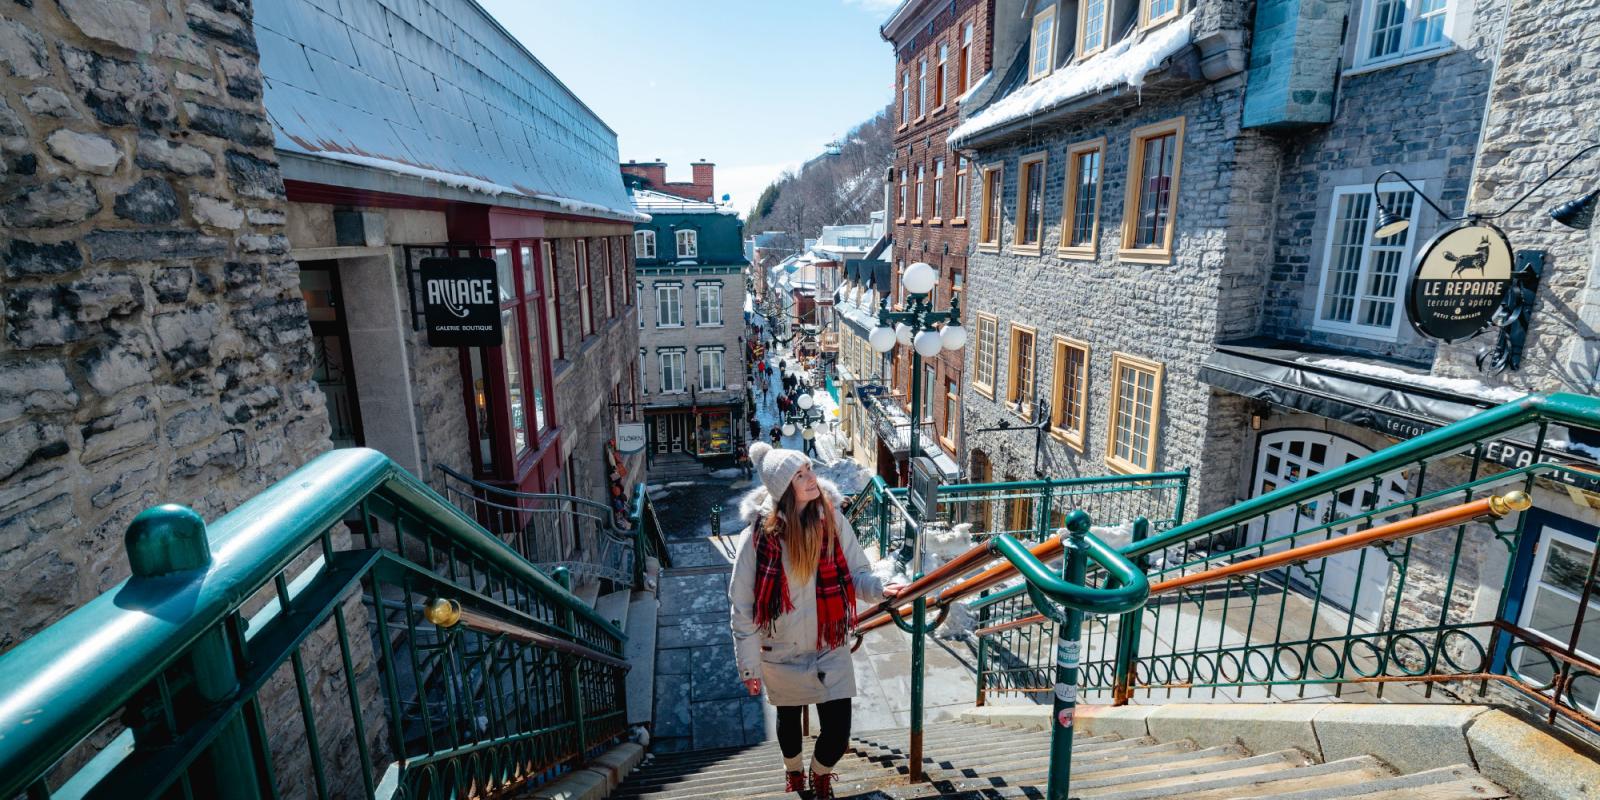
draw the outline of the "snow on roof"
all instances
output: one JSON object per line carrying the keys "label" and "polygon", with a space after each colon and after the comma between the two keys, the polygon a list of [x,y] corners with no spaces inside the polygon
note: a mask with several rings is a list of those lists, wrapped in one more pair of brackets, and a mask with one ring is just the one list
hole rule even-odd
{"label": "snow on roof", "polygon": [[264,102],[280,151],[318,157],[423,179],[490,196],[513,195],[557,204],[566,209],[637,220],[617,169],[617,134],[473,0],[409,0],[402,16],[385,0],[342,0],[337,4],[305,0],[258,3],[253,18],[264,82]]}
{"label": "snow on roof", "polygon": [[1191,42],[1191,30],[1194,12],[1145,34],[1142,38],[1130,35],[1104,51],[1081,62],[1060,69],[1046,77],[1004,96],[958,125],[946,139],[952,143],[999,126],[1055,107],[1082,96],[1119,85],[1141,86],[1146,75]]}
{"label": "snow on roof", "polygon": [[642,212],[672,214],[702,214],[717,213],[738,216],[737,210],[731,207],[639,187],[629,189],[634,209]]}
{"label": "snow on roof", "polygon": [[1473,397],[1496,403],[1512,402],[1526,396],[1528,392],[1507,386],[1491,386],[1471,378],[1450,378],[1414,372],[1367,362],[1335,358],[1314,358],[1305,360],[1306,364],[1372,377]]}
{"label": "snow on roof", "polygon": [[979,80],[975,82],[964,92],[955,99],[957,104],[963,104],[972,97],[984,89],[993,78],[995,73],[992,69],[983,75]]}

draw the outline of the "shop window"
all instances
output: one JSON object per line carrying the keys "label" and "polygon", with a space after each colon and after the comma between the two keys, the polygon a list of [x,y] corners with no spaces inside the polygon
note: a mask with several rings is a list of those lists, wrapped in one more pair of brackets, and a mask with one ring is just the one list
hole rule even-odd
{"label": "shop window", "polygon": [[1104,138],[1074,145],[1068,150],[1067,159],[1066,194],[1063,206],[1063,229],[1059,252],[1064,256],[1094,259],[1098,228],[1098,219],[1104,147]]}
{"label": "shop window", "polygon": [[724,351],[720,349],[703,349],[698,351],[700,382],[700,389],[709,391],[725,389],[724,358]]}
{"label": "shop window", "polygon": [[547,394],[545,388],[540,314],[544,304],[537,280],[538,273],[532,246],[522,245],[518,248],[519,266],[523,276],[523,294],[521,302],[525,329],[527,333],[527,372],[531,395],[532,414],[535,432],[543,432],[548,426],[548,417],[546,407]]}
{"label": "shop window", "polygon": [[1051,432],[1057,439],[1079,451],[1083,450],[1086,431],[1086,413],[1089,351],[1087,343],[1057,336],[1054,345],[1054,377],[1051,396]]}
{"label": "shop window", "polygon": [[1015,238],[1013,250],[1020,253],[1039,254],[1043,233],[1044,192],[1046,161],[1046,153],[1040,152],[1022,158],[1019,164]]}
{"label": "shop window", "polygon": [[658,283],[656,287],[657,309],[656,319],[657,327],[681,327],[683,323],[681,312],[681,285],[669,283],[664,284]]}
{"label": "shop window", "polygon": [[1036,395],[1035,390],[1036,365],[1035,358],[1035,330],[1030,327],[1012,324],[1010,331],[1007,392],[1006,401],[1009,407],[1025,420],[1032,420]]}
{"label": "shop window", "polygon": [[654,231],[648,230],[635,231],[635,247],[638,259],[654,259],[656,255],[656,235]]}
{"label": "shop window", "polygon": [[521,350],[519,345],[520,337],[517,315],[511,310],[505,310],[501,312],[504,337],[502,347],[502,358],[514,455],[519,457],[528,451],[530,444],[527,409],[523,390]]}
{"label": "shop window", "polygon": [[1049,75],[1053,66],[1053,51],[1055,24],[1055,6],[1053,3],[1034,16],[1031,33],[1029,63],[1029,82],[1034,81]]}
{"label": "shop window", "polygon": [[1133,132],[1128,171],[1128,192],[1123,224],[1122,248],[1119,252],[1121,259],[1142,263],[1171,263],[1177,193],[1185,119],[1178,118],[1137,129]]}
{"label": "shop window", "polygon": [[982,167],[981,172],[982,183],[978,248],[994,251],[998,249],[1000,240],[1001,214],[1002,167],[998,164]]}
{"label": "shop window", "polygon": [[732,422],[732,412],[724,411],[701,413],[697,418],[695,447],[697,455],[704,456],[733,454],[735,445]]}
{"label": "shop window", "polygon": [[1158,440],[1161,386],[1164,367],[1160,364],[1120,353],[1114,353],[1111,372],[1113,384],[1110,413],[1110,433],[1107,444],[1106,463],[1115,470],[1126,473],[1143,473],[1153,471]]}
{"label": "shop window", "polygon": [[1363,0],[1360,38],[1358,42],[1358,64],[1366,65],[1392,61],[1447,48],[1451,44],[1448,34],[1451,0]]}
{"label": "shop window", "polygon": [[[1600,662],[1600,578],[1593,570],[1595,542],[1546,527],[1542,531],[1518,624],[1556,651],[1564,651],[1577,632],[1576,657]],[[1529,683],[1550,685],[1556,676],[1551,660],[1532,647],[1522,647],[1514,653],[1518,673]],[[1596,681],[1579,679],[1570,682],[1568,701],[1585,714],[1594,715],[1600,711],[1600,687]]]}
{"label": "shop window", "polygon": [[696,286],[697,304],[697,326],[719,326],[723,325],[722,312],[722,288],[720,284],[701,284]]}
{"label": "shop window", "polygon": [[1078,58],[1083,59],[1103,50],[1107,43],[1109,15],[1112,0],[1080,0],[1079,5],[1078,41],[1076,49]]}
{"label": "shop window", "polygon": [[977,332],[975,345],[975,368],[972,381],[974,389],[990,399],[995,397],[996,352],[997,348],[997,319],[991,315],[981,313],[977,314]]}
{"label": "shop window", "polygon": [[1337,187],[1334,192],[1314,327],[1322,330],[1392,340],[1397,337],[1402,315],[1398,307],[1412,253],[1412,231],[1416,228],[1418,208],[1413,191],[1399,183],[1379,186],[1383,205],[1413,223],[1409,228],[1384,239],[1372,238],[1379,212],[1368,185]]}

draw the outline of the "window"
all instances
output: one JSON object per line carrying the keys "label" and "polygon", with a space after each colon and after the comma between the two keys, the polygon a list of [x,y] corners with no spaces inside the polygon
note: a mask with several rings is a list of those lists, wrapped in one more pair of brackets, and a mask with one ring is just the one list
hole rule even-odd
{"label": "window", "polygon": [[982,167],[981,174],[982,181],[979,235],[978,245],[980,249],[998,249],[1000,239],[1001,217],[1000,205],[1002,184],[1002,170],[999,164]]}
{"label": "window", "polygon": [[681,286],[674,283],[656,284],[657,304],[656,327],[678,327],[682,326],[681,306],[680,302]]}
{"label": "window", "polygon": [[901,80],[901,125],[904,126],[908,124],[910,120],[910,114],[911,98],[909,84],[909,70],[902,73]]}
{"label": "window", "polygon": [[681,350],[664,351],[659,354],[661,378],[661,393],[677,393],[685,391],[684,374],[684,366],[685,352]]}
{"label": "window", "polygon": [[968,203],[967,193],[968,187],[969,161],[965,156],[959,156],[955,180],[955,192],[953,217],[957,221],[964,222]]}
{"label": "window", "polygon": [[1074,145],[1067,150],[1066,196],[1063,205],[1063,223],[1060,250],[1063,255],[1092,259],[1095,255],[1104,145],[1103,138]]}
{"label": "window", "polygon": [[960,428],[959,412],[960,408],[959,383],[954,379],[947,378],[945,382],[943,401],[944,405],[943,410],[944,425],[940,433],[941,443],[949,450],[953,451],[957,449],[956,441],[959,436]]}
{"label": "window", "polygon": [[936,390],[938,386],[935,365],[930,363],[924,363],[923,367],[924,371],[920,388],[921,392],[920,410],[924,421],[930,421],[934,419],[934,407],[933,403]]}
{"label": "window", "polygon": [[1114,353],[1111,374],[1113,382],[1110,415],[1110,430],[1107,443],[1106,464],[1115,470],[1126,473],[1140,473],[1154,471],[1162,378],[1164,369],[1162,365],[1120,353]]}
{"label": "window", "polygon": [[936,108],[944,105],[945,99],[948,53],[948,46],[947,42],[941,42],[938,47],[937,63],[934,84],[934,104]]}
{"label": "window", "polygon": [[502,348],[502,358],[513,442],[513,454],[519,457],[528,451],[531,441],[528,429],[528,423],[521,369],[520,335],[517,316],[514,311],[508,309],[501,312],[504,337]]}
{"label": "window", "polygon": [[1055,27],[1055,7],[1052,3],[1049,7],[1035,15],[1032,26],[1029,61],[1029,82],[1037,80],[1050,74],[1054,63],[1053,52],[1053,35]]}
{"label": "window", "polygon": [[704,390],[721,390],[725,388],[724,382],[723,349],[704,349],[698,351],[699,363],[699,389]]}
{"label": "window", "polygon": [[656,257],[656,235],[654,231],[648,230],[641,230],[634,233],[637,258],[646,259],[652,259]]}
{"label": "window", "polygon": [[601,239],[603,270],[605,281],[603,289],[606,313],[605,317],[608,321],[615,315],[612,246],[612,237],[606,237]]}
{"label": "window", "polygon": [[676,232],[676,239],[677,259],[692,259],[698,256],[697,230],[680,230]]}
{"label": "window", "polygon": [[1374,240],[1369,233],[1375,228],[1378,211],[1368,185],[1338,187],[1334,192],[1314,327],[1334,332],[1393,339],[1397,334],[1401,316],[1397,307],[1405,281],[1405,269],[1411,260],[1412,230],[1416,227],[1418,206],[1411,190],[1403,184],[1393,183],[1379,186],[1383,204],[1397,214],[1412,221],[1412,227],[1388,238]]}
{"label": "window", "polygon": [[[1577,631],[1576,656],[1592,660],[1600,657],[1600,587],[1600,578],[1591,572],[1595,543],[1546,524],[1540,534],[1518,624],[1532,634],[1535,644],[1540,640],[1557,651],[1564,651]],[[1513,653],[1518,673],[1529,684],[1549,686],[1554,684],[1560,663],[1544,656],[1535,647],[1521,647]],[[1600,695],[1593,681],[1578,679],[1567,684],[1569,702],[1586,714],[1595,714],[1600,705]]]}
{"label": "window", "polygon": [[915,218],[911,221],[919,223],[924,215],[925,164],[918,164],[916,170],[915,195]]}
{"label": "window", "polygon": [[593,300],[587,239],[573,239],[574,258],[577,268],[579,287],[579,300],[582,330],[584,335],[594,334]]}
{"label": "window", "polygon": [[1017,206],[1014,251],[1038,254],[1042,242],[1046,153],[1040,152],[1022,157],[1019,166],[1019,182],[1017,194]]}
{"label": "window", "polygon": [[701,284],[696,287],[697,303],[697,325],[704,326],[722,326],[721,286],[717,284]]}
{"label": "window", "polygon": [[917,110],[917,118],[920,118],[926,114],[927,110],[927,60],[924,58],[919,60],[918,67]]}
{"label": "window", "polygon": [[563,347],[561,334],[560,309],[552,244],[548,240],[540,242],[540,266],[544,282],[545,321],[547,326],[547,338],[549,339],[552,359],[557,360],[563,358]]}
{"label": "window", "polygon": [[1050,428],[1052,436],[1082,453],[1086,431],[1086,412],[1089,350],[1086,343],[1057,335],[1054,344],[1054,378],[1052,387]]}
{"label": "window", "polygon": [[[638,318],[640,331],[644,329],[644,303],[641,303],[633,309],[633,315]],[[639,294],[644,294],[644,281],[633,281],[633,290]]]}
{"label": "window", "polygon": [[963,25],[957,60],[957,91],[958,95],[966,93],[972,84],[972,78],[971,71],[974,64],[972,53],[974,26],[973,22],[968,22]]}
{"label": "window", "polygon": [[648,384],[646,370],[647,356],[647,352],[645,348],[639,348],[639,353],[637,361],[638,369],[639,391],[648,392]]}
{"label": "window", "polygon": [[1111,0],[1079,0],[1079,14],[1077,52],[1077,59],[1086,58],[1102,50],[1106,45],[1108,21]]}
{"label": "window", "polygon": [[1184,123],[1183,117],[1136,129],[1133,133],[1129,162],[1127,202],[1124,214],[1121,257],[1126,260],[1147,263],[1170,263]]}
{"label": "window", "polygon": [[979,393],[991,399],[995,397],[994,388],[997,360],[996,354],[997,342],[997,318],[980,312],[977,316],[977,325],[975,370],[972,379],[973,386]]}
{"label": "window", "polygon": [[1364,65],[1399,59],[1444,48],[1450,44],[1446,32],[1450,0],[1365,0],[1363,27],[1366,39],[1358,46],[1358,57]]}
{"label": "window", "polygon": [[1011,328],[1006,403],[1025,420],[1032,420],[1035,397],[1035,332],[1033,328],[1013,324]]}
{"label": "window", "polygon": [[899,173],[899,191],[898,220],[903,221],[906,219],[908,207],[908,173],[906,169],[901,169]]}
{"label": "window", "polygon": [[539,316],[543,302],[536,279],[537,271],[532,246],[522,245],[519,249],[520,266],[523,274],[523,312],[527,332],[528,370],[535,431],[543,432],[548,424],[545,403],[544,375]]}
{"label": "window", "polygon": [[942,219],[943,215],[944,172],[945,162],[942,158],[935,162],[932,189],[932,217],[936,220]]}
{"label": "window", "polygon": [[1177,17],[1181,9],[1180,0],[1140,0],[1141,12],[1140,22],[1142,28],[1149,28],[1166,22]]}
{"label": "window", "polygon": [[619,256],[621,260],[621,273],[620,278],[623,290],[623,307],[633,306],[635,300],[634,290],[636,283],[633,278],[634,259],[627,257],[625,240],[619,237],[618,241],[619,249]]}

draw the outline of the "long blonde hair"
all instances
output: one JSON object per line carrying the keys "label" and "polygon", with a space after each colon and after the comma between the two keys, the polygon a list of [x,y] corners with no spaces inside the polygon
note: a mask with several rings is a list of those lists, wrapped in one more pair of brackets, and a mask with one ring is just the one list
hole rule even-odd
{"label": "long blonde hair", "polygon": [[826,492],[820,492],[818,497],[800,508],[795,489],[792,484],[777,504],[777,511],[766,520],[767,531],[780,537],[787,572],[796,581],[802,584],[810,581],[817,571],[819,562],[825,547],[832,547],[838,533],[834,519],[833,506]]}

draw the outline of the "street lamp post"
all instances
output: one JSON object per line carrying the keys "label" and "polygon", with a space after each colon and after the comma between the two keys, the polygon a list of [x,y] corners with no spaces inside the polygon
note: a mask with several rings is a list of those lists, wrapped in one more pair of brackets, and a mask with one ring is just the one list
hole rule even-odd
{"label": "street lamp post", "polygon": [[[897,343],[912,346],[911,427],[909,437],[908,460],[918,457],[918,433],[921,422],[921,360],[944,351],[961,349],[966,341],[966,331],[959,323],[959,303],[953,292],[948,312],[932,311],[931,293],[937,282],[937,272],[927,263],[915,262],[907,267],[900,278],[908,296],[904,311],[890,311],[887,295],[881,300],[878,315],[879,326],[869,335],[869,343],[878,353],[889,353]],[[913,783],[921,780],[923,721],[922,716],[926,637],[935,627],[927,624],[926,598],[914,600],[912,621],[909,627],[896,622],[912,636],[909,777]],[[913,581],[924,577],[920,541],[914,549]],[[916,533],[920,540],[921,525]]]}

